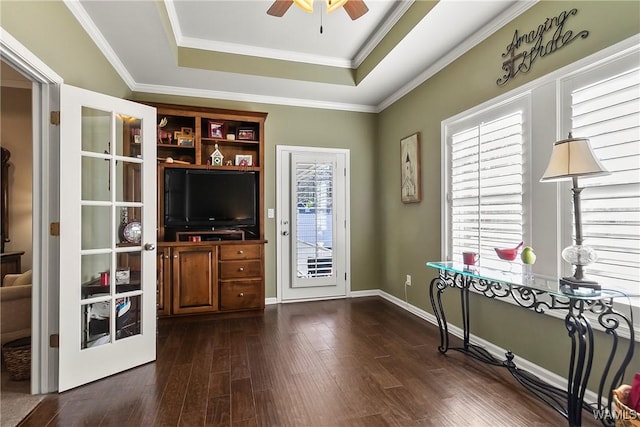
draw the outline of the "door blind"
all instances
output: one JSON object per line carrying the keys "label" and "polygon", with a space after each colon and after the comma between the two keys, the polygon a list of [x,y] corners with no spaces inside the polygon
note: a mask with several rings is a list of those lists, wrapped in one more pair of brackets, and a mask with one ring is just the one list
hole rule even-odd
{"label": "door blind", "polygon": [[518,111],[454,134],[451,138],[451,178],[450,191],[452,242],[452,259],[461,261],[462,251],[474,251],[480,253],[482,265],[505,268],[505,263],[496,259],[494,247],[515,247],[523,238],[523,111]]}
{"label": "door blind", "polygon": [[296,163],[296,235],[295,250],[297,278],[326,277],[333,276],[333,194],[334,164],[330,162],[315,162],[313,163]]}
{"label": "door blind", "polygon": [[571,93],[572,115],[572,132],[576,136],[589,138],[595,154],[611,174],[606,176],[580,179],[578,183],[586,189],[582,192],[582,208],[583,236],[586,244],[594,248],[598,254],[597,262],[587,267],[587,273],[605,286],[631,290],[637,289],[640,275],[640,69],[637,68],[575,90]]}

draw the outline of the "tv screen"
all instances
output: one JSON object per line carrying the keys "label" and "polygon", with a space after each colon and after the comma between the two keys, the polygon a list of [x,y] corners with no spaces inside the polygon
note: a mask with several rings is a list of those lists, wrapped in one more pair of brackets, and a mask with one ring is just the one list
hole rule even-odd
{"label": "tv screen", "polygon": [[166,227],[185,228],[193,229],[247,227],[256,226],[256,199],[257,177],[255,172],[167,168],[164,177],[164,221]]}

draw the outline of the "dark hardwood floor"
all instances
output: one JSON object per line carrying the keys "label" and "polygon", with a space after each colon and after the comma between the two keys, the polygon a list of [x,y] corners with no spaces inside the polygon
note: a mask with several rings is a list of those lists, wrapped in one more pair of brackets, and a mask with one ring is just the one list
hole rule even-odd
{"label": "dark hardwood floor", "polygon": [[[264,316],[223,320],[195,318],[159,321],[157,361],[61,394],[51,394],[22,422],[22,426],[357,426],[365,427],[386,426],[565,426],[566,420],[519,386],[506,370],[483,364],[456,352],[438,353],[439,335],[436,327],[377,297],[267,306]],[[583,412],[584,426],[599,426],[588,413]]]}

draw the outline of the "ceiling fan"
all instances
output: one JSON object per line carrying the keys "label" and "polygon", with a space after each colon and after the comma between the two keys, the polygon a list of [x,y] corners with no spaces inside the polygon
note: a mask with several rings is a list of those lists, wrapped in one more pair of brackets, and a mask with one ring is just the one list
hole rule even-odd
{"label": "ceiling fan", "polygon": [[[352,20],[356,20],[368,12],[368,8],[363,0],[326,0],[327,6],[327,12],[330,13],[341,7],[345,10]],[[282,17],[294,2],[302,9],[310,13],[313,11],[313,0],[275,0],[266,13],[272,16]]]}

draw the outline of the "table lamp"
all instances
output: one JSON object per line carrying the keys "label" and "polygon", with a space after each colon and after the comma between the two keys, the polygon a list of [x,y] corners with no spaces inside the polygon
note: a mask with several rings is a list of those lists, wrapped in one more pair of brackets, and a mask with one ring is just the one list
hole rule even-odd
{"label": "table lamp", "polygon": [[570,132],[568,138],[560,141],[555,142],[547,168],[540,180],[541,182],[550,181],[572,180],[572,187],[575,230],[575,244],[566,248],[562,252],[563,259],[575,266],[573,276],[560,279],[560,286],[568,286],[572,289],[581,288],[602,289],[596,281],[585,279],[583,267],[597,260],[597,254],[593,248],[583,245],[580,195],[582,190],[578,184],[578,177],[588,177],[609,174],[595,156],[587,138],[573,138]]}

